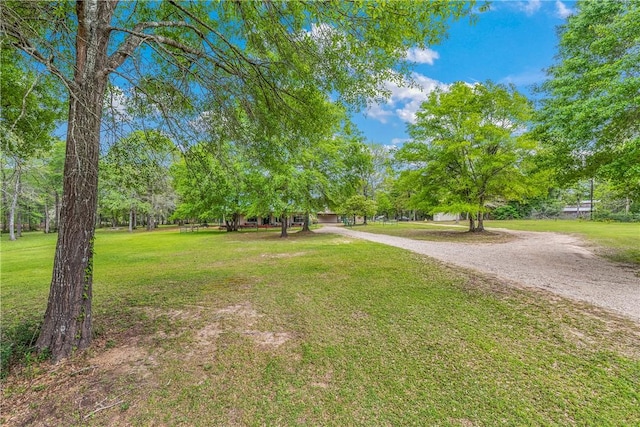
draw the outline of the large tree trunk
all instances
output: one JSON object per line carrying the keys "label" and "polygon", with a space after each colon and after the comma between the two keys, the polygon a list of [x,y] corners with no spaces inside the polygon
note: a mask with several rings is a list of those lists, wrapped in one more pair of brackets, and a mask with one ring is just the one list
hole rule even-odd
{"label": "large tree trunk", "polygon": [[128,230],[131,234],[133,231],[134,225],[133,227],[134,221],[134,210],[132,206],[129,211],[129,221]]}
{"label": "large tree trunk", "polygon": [[303,232],[309,232],[310,230],[310,214],[308,211],[305,215],[302,231]]}
{"label": "large tree trunk", "polygon": [[17,211],[16,231],[16,235],[19,239],[20,238],[22,237],[23,223],[23,210],[20,208],[18,208]]}
{"label": "large tree trunk", "polygon": [[281,233],[280,237],[283,238],[287,238],[288,236],[287,230],[288,226],[288,219],[287,214],[283,213],[281,219]]}
{"label": "large tree trunk", "polygon": [[154,204],[154,196],[153,192],[149,189],[150,210],[150,211],[147,216],[147,231],[152,231],[155,229],[155,225]]}
{"label": "large tree trunk", "polygon": [[469,213],[467,213],[467,215],[469,222],[469,232],[474,232],[475,230],[475,219],[473,214]]}
{"label": "large tree trunk", "polygon": [[477,217],[477,224],[474,230],[476,232],[483,232],[484,230],[484,225],[483,220],[484,215],[482,212],[478,212]]}
{"label": "large tree trunk", "polygon": [[227,232],[231,232],[238,231],[238,225],[239,215],[238,213],[234,213],[231,218],[231,221],[227,220],[225,221],[226,225]]}
{"label": "large tree trunk", "polygon": [[49,349],[54,362],[71,355],[74,350],[88,347],[92,338],[92,314],[91,307],[92,295],[93,245],[97,204],[98,161],[102,107],[108,74],[106,70],[107,50],[109,35],[109,24],[116,2],[94,1],[77,1],[78,27],[76,42],[76,64],[73,84],[70,88],[70,99],[62,201],[59,231],[48,303],[44,322],[35,346],[40,350]]}

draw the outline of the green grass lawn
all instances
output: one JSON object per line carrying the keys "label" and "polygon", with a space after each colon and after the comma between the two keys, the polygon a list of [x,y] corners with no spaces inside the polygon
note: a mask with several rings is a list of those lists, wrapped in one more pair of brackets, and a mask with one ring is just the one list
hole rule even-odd
{"label": "green grass lawn", "polygon": [[[176,230],[134,233],[101,231],[97,232],[94,289],[95,343],[90,350],[60,365],[31,362],[13,372],[3,383],[2,425],[37,422],[59,425],[447,425],[640,425],[640,328],[629,321],[538,291],[517,290],[465,273],[456,272],[429,260],[396,248],[333,235],[295,235],[279,240],[277,231],[229,233],[209,231],[181,234]],[[46,304],[55,235],[29,234],[17,242],[2,241],[1,301],[3,338],[21,324],[38,322]]]}
{"label": "green grass lawn", "polygon": [[434,224],[430,222],[417,221],[415,222],[402,222],[394,223],[372,222],[366,225],[359,225],[352,228],[353,230],[408,238],[417,240],[438,241],[446,241],[462,243],[499,243],[508,241],[513,238],[505,233],[494,232],[476,233],[468,233],[463,221],[457,225],[452,222]]}

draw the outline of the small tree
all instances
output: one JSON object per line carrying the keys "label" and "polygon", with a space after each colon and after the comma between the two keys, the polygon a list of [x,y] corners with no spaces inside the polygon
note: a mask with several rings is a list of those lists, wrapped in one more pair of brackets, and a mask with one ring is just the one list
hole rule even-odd
{"label": "small tree", "polygon": [[512,88],[490,83],[471,85],[459,82],[446,89],[435,90],[418,110],[416,123],[408,126],[409,133],[413,139],[399,150],[398,157],[406,163],[405,183],[411,183],[418,194],[424,194],[432,212],[469,213],[469,231],[483,231],[483,214],[488,211],[488,204],[497,198],[512,199],[535,193],[535,189],[542,184],[540,179],[532,179],[532,161],[537,145],[524,130],[532,115],[532,109],[527,99]]}
{"label": "small tree", "polygon": [[353,223],[355,224],[357,216],[362,216],[364,219],[364,224],[367,225],[367,217],[371,217],[374,216],[378,208],[376,202],[373,200],[369,199],[362,195],[354,195],[346,200],[339,209],[340,213],[348,217],[353,217]]}

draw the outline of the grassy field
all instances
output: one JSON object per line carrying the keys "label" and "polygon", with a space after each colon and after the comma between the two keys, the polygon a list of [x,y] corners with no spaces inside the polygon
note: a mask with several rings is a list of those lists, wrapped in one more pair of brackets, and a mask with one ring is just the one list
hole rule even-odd
{"label": "grassy field", "polygon": [[[1,425],[421,425],[640,425],[640,327],[628,321],[542,292],[517,290],[465,273],[455,272],[437,263],[399,249],[331,235],[295,235],[279,240],[277,232],[217,232],[179,233],[176,229],[148,233],[98,232],[96,242],[94,305],[96,340],[90,350],[56,366],[28,360],[3,380]],[[36,324],[45,308],[55,235],[29,234],[17,242],[2,241],[1,297],[3,342],[27,325]]]}
{"label": "grassy field", "polygon": [[[597,252],[613,260],[640,265],[640,223],[612,223],[570,220],[519,220],[497,221],[485,221],[485,227],[492,228],[502,228],[515,230],[555,232],[580,236],[593,244]],[[386,234],[422,240],[467,242],[472,243],[497,243],[508,240],[509,236],[496,231],[490,231],[484,234],[467,233],[465,221],[460,221],[459,225],[449,222],[436,224],[421,222],[402,222],[395,224],[372,223],[366,227],[356,227],[357,230]]]}

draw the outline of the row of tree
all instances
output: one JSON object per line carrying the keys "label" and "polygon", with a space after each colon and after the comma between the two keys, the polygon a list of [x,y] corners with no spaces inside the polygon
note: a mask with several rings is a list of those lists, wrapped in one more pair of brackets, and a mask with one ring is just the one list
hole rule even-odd
{"label": "row of tree", "polygon": [[437,44],[452,19],[474,15],[474,2],[304,2],[282,1],[248,2],[120,2],[113,0],[83,0],[64,2],[4,0],[0,15],[3,68],[2,126],[3,174],[3,205],[16,209],[27,180],[24,172],[46,161],[55,122],[61,116],[60,99],[66,100],[66,138],[61,200],[54,205],[59,207],[59,231],[48,305],[36,347],[49,349],[55,361],[89,345],[92,337],[92,280],[93,242],[99,199],[104,212],[126,211],[131,225],[136,215],[147,215],[146,223],[153,228],[155,210],[168,205],[169,174],[180,200],[176,213],[185,216],[223,216],[231,220],[244,210],[247,214],[309,212],[334,203],[348,214],[375,212],[400,208],[468,212],[471,230],[482,230],[482,216],[492,204],[541,194],[554,175],[571,182],[581,178],[608,179],[629,199],[637,199],[640,175],[638,42],[639,0],[616,2],[578,2],[578,12],[562,30],[558,65],[549,70],[550,79],[541,89],[546,96],[536,115],[527,101],[513,89],[489,83],[473,85],[459,83],[431,94],[409,130],[412,140],[392,156],[396,173],[388,174],[390,155],[380,148],[371,154],[349,128],[344,108],[357,108],[385,95],[385,81],[401,82],[410,72],[407,49]]}

